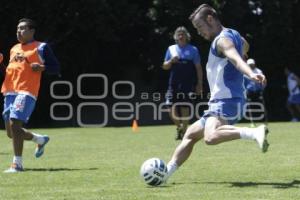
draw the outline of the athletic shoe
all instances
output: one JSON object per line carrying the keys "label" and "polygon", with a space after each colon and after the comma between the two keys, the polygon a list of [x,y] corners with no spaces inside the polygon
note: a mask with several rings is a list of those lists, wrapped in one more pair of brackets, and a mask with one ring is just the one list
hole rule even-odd
{"label": "athletic shoe", "polygon": [[44,143],[41,145],[38,144],[35,150],[35,157],[38,158],[42,156],[44,152],[45,145],[47,144],[50,139],[48,136],[43,136],[44,140]]}
{"label": "athletic shoe", "polygon": [[16,163],[12,163],[11,167],[3,172],[6,173],[14,173],[23,172],[24,170],[22,166],[23,165],[17,165]]}
{"label": "athletic shoe", "polygon": [[255,139],[263,153],[267,152],[269,145],[269,144],[266,137],[267,137],[268,131],[267,127],[265,126],[267,125],[261,125],[256,128],[257,129],[255,135]]}

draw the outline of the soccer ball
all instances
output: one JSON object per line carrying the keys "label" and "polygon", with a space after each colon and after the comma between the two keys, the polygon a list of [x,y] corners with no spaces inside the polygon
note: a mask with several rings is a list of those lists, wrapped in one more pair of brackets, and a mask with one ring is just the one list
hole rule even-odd
{"label": "soccer ball", "polygon": [[167,175],[167,167],[163,160],[162,160],[158,158],[150,158],[143,163],[140,170],[140,174],[145,183],[152,186],[158,186],[164,183],[164,179]]}

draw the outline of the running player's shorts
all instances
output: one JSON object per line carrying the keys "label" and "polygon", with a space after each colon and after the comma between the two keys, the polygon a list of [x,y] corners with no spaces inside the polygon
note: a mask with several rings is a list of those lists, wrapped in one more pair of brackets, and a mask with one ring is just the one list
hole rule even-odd
{"label": "running player's shorts", "polygon": [[28,95],[24,94],[10,94],[5,96],[4,101],[4,107],[2,115],[5,122],[9,121],[9,119],[15,119],[23,121],[25,123],[27,123],[34,109],[36,101],[34,98]]}
{"label": "running player's shorts", "polygon": [[220,99],[211,101],[208,103],[209,107],[208,110],[204,111],[204,114],[199,121],[204,128],[206,120],[209,116],[214,116],[219,117],[226,121],[230,125],[232,125],[238,122],[243,116],[245,104],[245,100],[241,98],[230,98],[228,99]]}

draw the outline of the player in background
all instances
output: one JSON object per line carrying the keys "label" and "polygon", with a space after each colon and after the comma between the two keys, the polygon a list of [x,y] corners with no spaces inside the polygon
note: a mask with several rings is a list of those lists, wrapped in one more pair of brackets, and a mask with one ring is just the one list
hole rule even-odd
{"label": "player in background", "polygon": [[[263,108],[264,112],[263,113],[259,113],[257,114],[262,114],[264,119],[266,123],[267,119],[267,113],[265,107],[264,99],[263,94],[265,86],[252,80],[248,77],[244,75],[244,83],[246,91],[247,97],[247,101],[249,104],[247,110],[249,114],[251,125],[251,127],[255,127],[254,118],[261,117],[256,115],[254,117],[252,110],[253,109],[259,109],[257,104],[259,103]],[[247,61],[247,63],[251,68],[254,73],[259,74],[263,74],[263,73],[256,65],[256,63],[254,59],[250,58]]]}
{"label": "player in background", "polygon": [[235,30],[223,27],[219,19],[215,10],[210,6],[206,4],[202,4],[191,14],[190,19],[200,35],[207,40],[212,41],[208,61],[206,67],[207,74],[211,95],[209,102],[209,109],[205,112],[201,119],[192,124],[187,130],[182,141],[175,150],[171,159],[167,165],[168,170],[168,174],[165,179],[166,180],[187,160],[192,152],[194,145],[203,138],[206,144],[211,145],[216,145],[225,142],[238,139],[244,139],[256,141],[262,152],[266,152],[269,144],[266,139],[266,126],[262,125],[256,128],[238,127],[233,126],[242,116],[245,99],[243,80],[243,75],[247,75],[250,79],[262,84],[266,83],[265,75],[259,74],[255,74],[243,59],[243,44],[245,43],[239,33]]}
{"label": "player in background", "polygon": [[189,108],[185,103],[191,104],[191,99],[195,93],[199,95],[202,94],[202,84],[203,86],[202,77],[202,67],[200,61],[200,56],[197,48],[189,43],[191,39],[190,34],[185,27],[181,26],[176,29],[173,37],[176,43],[176,44],[169,46],[166,52],[164,62],[162,67],[166,70],[170,70],[170,74],[168,86],[168,90],[166,96],[166,103],[169,107],[169,113],[170,117],[174,123],[177,127],[177,131],[176,140],[181,140],[188,126],[189,122],[188,117],[190,114]]}
{"label": "player in background", "polygon": [[24,18],[19,20],[16,33],[19,43],[12,47],[10,51],[10,59],[6,71],[5,79],[3,83],[1,91],[4,97],[4,107],[2,115],[5,122],[5,127],[7,132],[7,136],[12,139],[14,155],[11,167],[3,172],[8,173],[23,172],[22,156],[24,140],[32,141],[37,144],[35,152],[35,157],[39,157],[43,155],[45,146],[49,140],[49,136],[41,135],[29,131],[23,128],[23,124],[27,123],[34,109],[38,95],[42,73],[43,71],[54,74],[59,74],[59,64],[51,49],[48,44],[36,41],[34,38],[36,27],[34,20]]}
{"label": "player in background", "polygon": [[287,83],[289,94],[289,96],[287,100],[287,107],[292,117],[291,121],[293,122],[297,122],[299,121],[300,113],[300,79],[296,74],[292,72],[287,68],[285,68],[285,74],[287,77]]}

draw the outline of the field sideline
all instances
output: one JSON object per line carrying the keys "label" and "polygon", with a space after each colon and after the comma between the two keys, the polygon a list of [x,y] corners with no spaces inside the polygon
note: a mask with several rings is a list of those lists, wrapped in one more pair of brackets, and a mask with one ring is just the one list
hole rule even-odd
{"label": "field sideline", "polygon": [[133,133],[131,128],[73,128],[51,129],[35,129],[34,131],[49,135],[51,139],[46,149],[45,155],[39,159],[35,159],[33,155],[35,145],[30,142],[25,143],[24,160],[24,166],[27,172],[16,174],[5,174],[1,172],[9,166],[12,159],[12,150],[11,143],[6,136],[4,130],[0,130],[0,200],[151,200],[184,200],[300,200],[300,123],[269,123],[270,130],[269,141],[271,145],[267,154],[261,154],[255,142],[248,141],[235,141],[215,146],[208,146],[201,142],[197,144],[191,157],[174,175],[165,186],[156,188],[146,186],[139,177],[139,169],[144,160],[153,157],[158,157],[164,160],[168,161],[177,143],[174,139],[174,126],[156,126],[140,127],[139,133]]}

